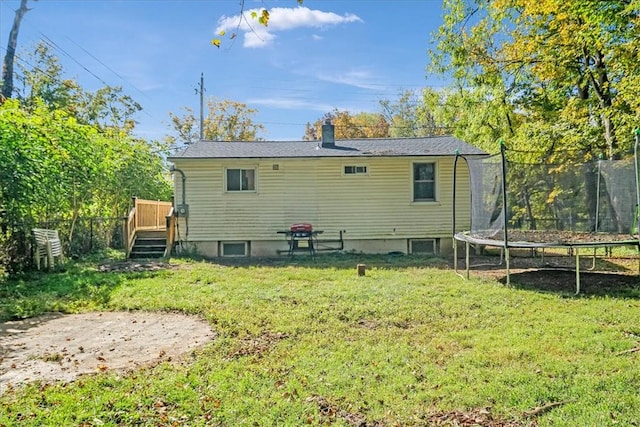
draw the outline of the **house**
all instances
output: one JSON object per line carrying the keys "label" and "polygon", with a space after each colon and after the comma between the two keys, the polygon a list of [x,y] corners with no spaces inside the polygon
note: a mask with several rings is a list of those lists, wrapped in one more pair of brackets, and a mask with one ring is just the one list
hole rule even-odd
{"label": "house", "polygon": [[[337,249],[368,253],[387,253],[391,252],[435,254],[452,250],[452,199],[455,152],[465,155],[483,155],[483,151],[451,136],[344,140],[334,140],[332,124],[323,125],[323,141],[288,141],[244,142],[198,141],[168,159],[173,164],[176,210],[179,216],[176,239],[182,247],[206,256],[273,256],[290,248],[286,232],[294,223],[308,223],[319,232],[316,249]],[[466,168],[460,168],[465,176],[458,178],[457,190],[459,199],[470,200],[470,191]],[[456,223],[462,225],[470,222],[470,205],[457,206]]]}

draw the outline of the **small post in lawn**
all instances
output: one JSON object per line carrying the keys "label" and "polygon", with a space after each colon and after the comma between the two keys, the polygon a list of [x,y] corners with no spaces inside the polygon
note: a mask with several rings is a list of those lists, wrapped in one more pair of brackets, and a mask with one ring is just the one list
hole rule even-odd
{"label": "small post in lawn", "polygon": [[357,264],[357,275],[360,276],[365,276],[366,272],[366,264]]}

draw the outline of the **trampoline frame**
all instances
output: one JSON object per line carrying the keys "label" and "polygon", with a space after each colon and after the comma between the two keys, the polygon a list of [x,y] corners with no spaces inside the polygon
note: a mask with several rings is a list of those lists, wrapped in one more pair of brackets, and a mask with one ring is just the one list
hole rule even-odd
{"label": "trampoline frame", "polygon": [[[573,241],[569,242],[563,241],[534,242],[530,241],[509,241],[509,220],[506,214],[508,207],[506,169],[505,145],[501,142],[502,191],[504,216],[503,239],[480,238],[471,236],[470,231],[456,232],[456,192],[458,159],[462,156],[457,151],[454,162],[453,187],[453,207],[452,224],[454,267],[455,273],[468,280],[470,276],[470,246],[475,245],[494,247],[501,249],[500,263],[491,265],[496,266],[502,265],[502,260],[504,259],[506,273],[506,285],[510,286],[510,249],[566,249],[575,254],[575,271],[576,295],[580,293],[580,263],[581,249],[593,249],[593,266],[595,270],[596,249],[601,248],[610,248],[624,246],[633,246],[640,252],[640,236],[631,236],[627,239],[597,241],[593,240]],[[638,150],[640,129],[635,131],[634,157],[636,193],[636,207],[640,206],[640,189],[638,173]],[[458,266],[458,242],[465,242],[465,274],[460,273]],[[640,209],[635,209],[636,216],[635,223],[640,225]],[[640,257],[638,257],[638,272],[640,275]],[[596,203],[596,214],[599,208]]]}

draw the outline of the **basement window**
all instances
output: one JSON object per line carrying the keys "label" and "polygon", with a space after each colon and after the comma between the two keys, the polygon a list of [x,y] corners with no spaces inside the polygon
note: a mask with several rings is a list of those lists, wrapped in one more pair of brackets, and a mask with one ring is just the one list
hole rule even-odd
{"label": "basement window", "polygon": [[438,251],[438,239],[410,239],[409,242],[409,254],[428,255],[436,255]]}
{"label": "basement window", "polygon": [[344,166],[344,174],[347,175],[363,174],[367,174],[368,170],[367,166],[363,165],[346,165],[348,166]]}
{"label": "basement window", "polygon": [[221,242],[220,247],[220,253],[222,257],[241,257],[248,256],[248,242]]}

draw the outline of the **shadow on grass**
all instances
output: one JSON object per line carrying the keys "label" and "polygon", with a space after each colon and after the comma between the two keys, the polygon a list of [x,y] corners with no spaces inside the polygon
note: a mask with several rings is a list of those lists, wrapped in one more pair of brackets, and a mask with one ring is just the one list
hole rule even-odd
{"label": "shadow on grass", "polygon": [[[515,288],[541,292],[549,292],[574,296],[576,291],[576,262],[574,256],[558,255],[547,256],[543,258],[539,256],[531,257],[520,251],[517,256],[512,255],[510,263],[510,285]],[[594,267],[592,257],[584,255],[580,260],[580,296],[584,297],[601,296],[640,299],[640,276],[638,272],[638,259],[634,257],[622,258],[596,258]],[[471,257],[471,274],[491,278],[506,285],[506,267],[504,262],[500,263],[499,255],[491,256],[486,256]],[[464,260],[459,260],[458,269],[464,270]]]}
{"label": "shadow on grass", "polygon": [[109,302],[112,291],[121,284],[125,276],[117,274],[105,274],[90,268],[69,264],[64,271],[55,271],[47,273],[39,272],[33,272],[24,274],[19,277],[0,279],[0,321],[30,318],[44,313],[55,312],[72,312],[84,307],[100,307],[105,305]]}
{"label": "shadow on grass", "polygon": [[[580,272],[580,290],[579,297],[604,297],[640,299],[640,277],[636,275],[625,274],[614,272]],[[543,292],[548,292],[571,295],[575,295],[576,289],[576,275],[575,271],[551,269],[541,269],[516,273],[512,273],[510,277],[510,284],[515,288]],[[506,283],[506,276],[498,280],[502,283]]]}
{"label": "shadow on grass", "polygon": [[[83,262],[68,261],[64,271],[40,272],[30,272],[14,278],[0,278],[0,322],[34,317],[46,313],[56,312],[67,313],[76,312],[85,309],[98,309],[108,306],[112,292],[125,281],[138,279],[155,277],[176,266],[170,263],[156,260],[107,259],[93,259]],[[388,269],[419,268],[448,268],[448,262],[442,258],[432,258],[421,256],[409,256],[401,254],[378,255],[340,254],[320,254],[314,258],[307,256],[260,258],[220,258],[205,260],[209,263],[239,268],[257,266],[285,267],[290,266],[319,269],[355,269],[358,264],[366,264],[368,268]]]}
{"label": "shadow on grass", "polygon": [[284,255],[276,257],[208,258],[201,258],[200,260],[215,264],[231,267],[284,267],[293,266],[320,269],[351,269],[355,270],[358,264],[364,264],[369,268],[393,269],[414,268],[435,268],[446,269],[450,268],[450,261],[444,258],[432,256],[406,255],[401,253],[381,254],[377,255],[373,254],[339,253],[320,253],[314,257],[304,254],[298,254],[291,256]]}

